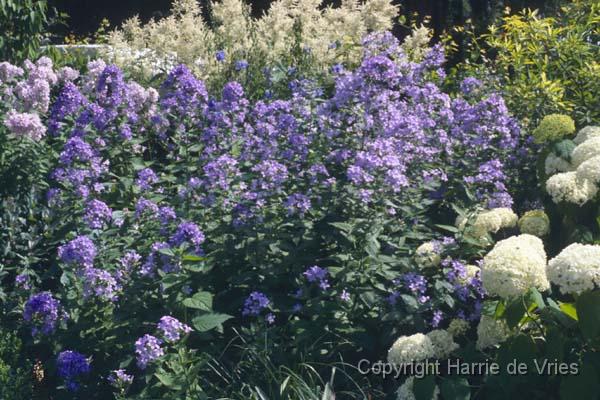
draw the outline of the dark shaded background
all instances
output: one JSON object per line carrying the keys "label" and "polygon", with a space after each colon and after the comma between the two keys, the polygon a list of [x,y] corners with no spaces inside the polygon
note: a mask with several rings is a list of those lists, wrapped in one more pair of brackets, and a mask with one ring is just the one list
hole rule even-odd
{"label": "dark shaded background", "polygon": [[[113,27],[117,26],[126,19],[138,13],[144,22],[153,17],[160,17],[167,14],[172,0],[49,0],[50,4],[62,12],[67,13],[70,17],[67,21],[68,26],[56,29],[58,34],[64,34],[71,32],[80,35],[95,32],[103,18],[107,18]],[[475,23],[483,28],[493,21],[500,14],[504,7],[509,6],[512,10],[517,10],[527,7],[535,8],[548,7],[558,0],[402,0],[395,3],[402,5],[402,14],[409,15],[416,12],[421,16],[428,15],[432,17],[432,25],[437,33],[454,24],[462,22],[468,18],[472,18]],[[254,16],[260,16],[268,7],[270,0],[245,0],[251,2]],[[339,0],[324,0],[323,5],[339,3]],[[402,29],[398,28],[398,33],[402,33]],[[203,3],[209,0],[198,0]]]}

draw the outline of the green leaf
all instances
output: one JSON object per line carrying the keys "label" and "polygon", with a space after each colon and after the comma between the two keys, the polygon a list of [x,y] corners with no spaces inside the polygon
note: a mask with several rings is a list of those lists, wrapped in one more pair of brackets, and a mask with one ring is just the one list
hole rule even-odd
{"label": "green leaf", "polygon": [[158,252],[164,255],[171,256],[169,257],[174,257],[175,255],[175,254],[171,248],[162,248],[158,250]]}
{"label": "green leaf", "polygon": [[432,375],[427,375],[426,377],[419,379],[414,379],[413,389],[413,393],[416,400],[432,400],[435,389],[436,384],[435,383],[435,377]]}
{"label": "green leaf", "polygon": [[570,162],[572,153],[574,148],[576,147],[575,143],[572,141],[567,139],[562,141],[555,144],[553,148],[555,154],[560,157]]}
{"label": "green leaf", "polygon": [[457,379],[444,379],[441,384],[440,388],[441,394],[443,399],[462,400],[469,400],[471,392],[467,379],[463,378],[459,378]]}
{"label": "green leaf", "polygon": [[195,317],[192,321],[193,326],[200,332],[205,332],[210,330],[219,326],[224,322],[234,317],[226,314],[211,313]]}
{"label": "green leaf", "polygon": [[184,261],[186,261],[197,262],[206,260],[206,258],[204,257],[192,254],[187,254],[182,257],[183,262]]}
{"label": "green leaf", "polygon": [[559,302],[559,307],[562,312],[570,317],[575,320],[578,321],[578,317],[577,310],[573,304],[574,303],[565,303]]}
{"label": "green leaf", "polygon": [[535,303],[540,310],[544,309],[546,306],[544,302],[543,298],[541,294],[536,288],[531,288],[529,294],[531,302]]}
{"label": "green leaf", "polygon": [[[496,315],[496,311],[501,303],[498,301],[494,301],[486,300],[483,302],[482,309],[482,314],[485,315],[490,316],[494,316]],[[500,316],[499,314],[498,317]]]}
{"label": "green leaf", "polygon": [[183,282],[185,278],[179,275],[173,274],[168,274],[161,280],[164,289],[167,289]]}
{"label": "green leaf", "polygon": [[178,383],[177,383],[175,378],[171,375],[166,373],[161,373],[157,372],[154,374],[163,385],[170,389],[175,390],[181,390],[182,386]]}
{"label": "green leaf", "polygon": [[596,338],[600,333],[600,292],[594,291],[596,292],[586,292],[580,295],[577,300],[576,303],[577,316],[579,317],[579,325],[584,337],[590,340]]}
{"label": "green leaf", "polygon": [[505,313],[505,318],[508,325],[511,329],[517,326],[525,314],[525,309],[523,303],[523,298],[517,298],[510,303],[507,307]]}
{"label": "green leaf", "polygon": [[436,224],[435,226],[439,228],[450,232],[455,233],[459,232],[459,229],[454,226],[448,225]]}
{"label": "green leaf", "polygon": [[190,298],[188,298],[183,301],[183,305],[189,308],[199,309],[206,311],[212,311],[213,295],[208,292],[202,291],[196,293]]}

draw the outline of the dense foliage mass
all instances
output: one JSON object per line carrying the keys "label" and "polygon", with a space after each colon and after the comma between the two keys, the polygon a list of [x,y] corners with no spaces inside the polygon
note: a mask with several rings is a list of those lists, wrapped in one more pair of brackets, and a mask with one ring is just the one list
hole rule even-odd
{"label": "dense foliage mass", "polygon": [[[140,73],[97,58],[81,70],[55,66],[47,56],[20,64],[0,63],[0,225],[0,394],[3,398],[176,399],[323,399],[344,398],[413,399],[596,398],[600,392],[597,347],[600,336],[600,300],[595,286],[600,284],[598,196],[600,181],[600,127],[582,125],[569,116],[544,111],[536,124],[514,118],[490,75],[447,81],[443,46],[427,44],[428,32],[423,27],[401,42],[388,31],[366,33],[367,28],[356,33],[352,59],[292,58],[255,60],[219,47],[205,51],[214,59],[214,70],[202,72],[192,65],[178,64],[147,82],[135,82]],[[397,367],[407,363],[449,360],[500,365],[500,373],[435,374],[391,377],[373,370],[378,361]],[[515,360],[525,364],[529,374],[513,374],[506,368]],[[560,362],[568,366],[566,372],[552,372]],[[146,32],[160,31],[161,23],[152,23]],[[285,34],[306,32],[295,27]],[[504,95],[516,96],[509,85]]]}
{"label": "dense foliage mass", "polygon": [[550,15],[542,15],[536,10],[524,10],[516,14],[507,14],[496,24],[491,26],[489,32],[479,37],[474,36],[473,31],[459,29],[459,37],[463,37],[468,45],[465,55],[466,61],[458,66],[459,76],[466,71],[470,74],[478,73],[489,77],[486,83],[503,91],[508,106],[527,128],[534,129],[545,115],[552,113],[569,113],[580,126],[597,122],[598,61],[599,45],[600,4],[596,1],[572,0]]}

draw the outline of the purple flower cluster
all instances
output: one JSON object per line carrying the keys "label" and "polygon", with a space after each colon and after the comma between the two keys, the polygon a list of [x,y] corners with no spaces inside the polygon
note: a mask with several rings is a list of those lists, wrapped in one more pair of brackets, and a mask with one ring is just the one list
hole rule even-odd
{"label": "purple flower cluster", "polygon": [[149,168],[146,168],[139,171],[137,176],[136,183],[143,191],[147,191],[152,189],[152,186],[158,182],[158,177],[153,170]]}
{"label": "purple flower cluster", "polygon": [[62,261],[68,264],[76,264],[83,267],[89,268],[93,267],[93,263],[97,253],[97,249],[91,239],[86,236],[79,236],[64,245],[60,246],[58,250],[58,255],[61,260]]}
{"label": "purple flower cluster", "polygon": [[87,357],[80,353],[70,350],[60,352],[57,358],[57,371],[59,376],[64,379],[66,386],[69,391],[77,391],[80,385],[78,379],[83,375],[89,374],[91,370],[90,361]]}
{"label": "purple flower cluster", "polygon": [[137,364],[140,369],[145,369],[149,363],[154,361],[164,355],[164,350],[161,346],[162,342],[161,340],[149,334],[145,334],[135,342],[135,351],[137,360]]}
{"label": "purple flower cluster", "polygon": [[256,316],[260,314],[261,310],[268,308],[271,303],[265,294],[254,290],[244,302],[244,306],[242,311],[242,315],[247,316]]}
{"label": "purple flower cluster", "polygon": [[12,111],[7,114],[7,115],[4,121],[6,127],[15,137],[28,138],[34,141],[39,141],[45,136],[46,128],[41,121],[39,115],[34,113],[20,113]]}
{"label": "purple flower cluster", "polygon": [[111,374],[107,379],[110,385],[118,389],[122,389],[132,384],[134,377],[126,373],[125,369],[119,369],[111,372]]}
{"label": "purple flower cluster", "polygon": [[85,213],[83,219],[91,229],[100,229],[108,222],[112,219],[112,210],[102,201],[95,199],[88,201],[86,206]]}
{"label": "purple flower cluster", "polygon": [[66,82],[57,98],[52,105],[48,121],[49,130],[50,134],[55,135],[59,133],[60,128],[67,117],[74,115],[87,105],[88,101],[75,84],[71,82]]}
{"label": "purple flower cluster", "polygon": [[307,279],[309,283],[318,282],[319,286],[322,290],[327,290],[330,286],[329,282],[327,278],[329,273],[327,270],[322,268],[318,266],[312,266],[306,270],[303,274]]}
{"label": "purple flower cluster", "polygon": [[84,298],[95,297],[104,300],[113,302],[117,300],[120,286],[115,278],[107,271],[91,267],[93,268],[86,268],[83,273],[83,279],[84,283],[83,288],[83,292]]}
{"label": "purple flower cluster", "polygon": [[130,250],[125,253],[123,257],[121,257],[119,261],[121,268],[118,272],[118,277],[120,281],[124,280],[130,276],[134,268],[138,266],[142,258],[136,251]]}
{"label": "purple flower cluster", "polygon": [[188,113],[192,113],[194,109],[201,108],[205,106],[208,100],[208,94],[205,86],[203,82],[196,79],[189,69],[183,65],[179,65],[170,72],[163,84],[162,87],[164,93],[160,101],[161,106],[165,111],[175,112],[184,115]]}
{"label": "purple flower cluster", "polygon": [[31,296],[25,304],[23,315],[24,320],[33,325],[31,330],[32,336],[36,336],[40,334],[48,335],[54,332],[61,316],[60,306],[60,302],[52,296],[51,292],[43,292]]}
{"label": "purple flower cluster", "polygon": [[140,275],[145,276],[153,276],[154,272],[157,267],[159,262],[163,272],[171,272],[179,270],[179,266],[174,264],[169,256],[161,253],[158,250],[171,248],[168,243],[162,242],[156,242],[152,244],[150,253],[142,265],[140,269]]}
{"label": "purple flower cluster", "polygon": [[287,208],[289,215],[299,214],[297,215],[303,216],[311,207],[311,201],[310,197],[300,193],[294,193],[296,194],[289,195],[285,202],[285,207]]}
{"label": "purple flower cluster", "polygon": [[187,334],[193,330],[187,325],[182,323],[174,317],[168,316],[162,316],[157,326],[166,340],[166,341],[171,342],[175,342],[179,340],[182,334]]}
{"label": "purple flower cluster", "polygon": [[427,281],[425,277],[414,272],[410,272],[403,275],[401,279],[404,286],[407,289],[412,293],[417,296],[419,303],[425,303],[431,298],[426,295],[427,287]]}
{"label": "purple flower cluster", "polygon": [[189,242],[198,248],[204,242],[205,238],[204,234],[194,222],[185,221],[180,223],[176,231],[172,236],[170,242],[174,246],[179,246],[185,242]]}
{"label": "purple flower cluster", "polygon": [[24,273],[22,274],[18,274],[15,278],[15,286],[21,289],[25,290],[29,290],[31,287],[31,281],[30,276]]}
{"label": "purple flower cluster", "polygon": [[148,215],[154,218],[158,214],[159,208],[157,204],[151,201],[141,197],[137,202],[135,206],[135,214],[136,218],[140,218],[144,215]]}
{"label": "purple flower cluster", "polygon": [[[463,309],[459,311],[461,318],[476,321],[479,317],[483,300],[485,296],[485,292],[479,274],[471,278],[467,279],[467,273],[466,266],[460,261],[449,258],[442,261],[442,265],[446,270],[446,278],[453,286],[454,294],[458,300],[462,302]],[[469,315],[465,314],[466,311]]]}

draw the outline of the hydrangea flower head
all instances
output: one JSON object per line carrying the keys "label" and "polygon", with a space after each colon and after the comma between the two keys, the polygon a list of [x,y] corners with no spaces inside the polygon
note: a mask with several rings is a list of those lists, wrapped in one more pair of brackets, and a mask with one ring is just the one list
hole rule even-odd
{"label": "hydrangea flower head", "polygon": [[422,361],[435,356],[435,349],[431,340],[428,336],[419,333],[409,336],[402,336],[396,340],[388,352],[388,362],[394,364],[402,364]]}
{"label": "hydrangea flower head", "polygon": [[525,293],[532,287],[544,292],[550,287],[546,275],[546,255],[542,241],[538,237],[527,234],[518,235],[497,242],[493,249],[485,256],[481,274],[482,285],[490,295],[497,295],[504,299],[512,299]]}
{"label": "hydrangea flower head", "polygon": [[549,261],[546,270],[549,280],[553,283],[558,286],[561,293],[570,294],[579,294],[585,291],[594,289],[594,287],[600,286],[600,246],[587,244],[573,243],[565,248],[555,257]]}
{"label": "hydrangea flower head", "polygon": [[543,143],[561,139],[571,134],[575,131],[575,124],[572,118],[566,115],[558,114],[551,114],[544,117],[540,124],[532,133],[537,143]]}

